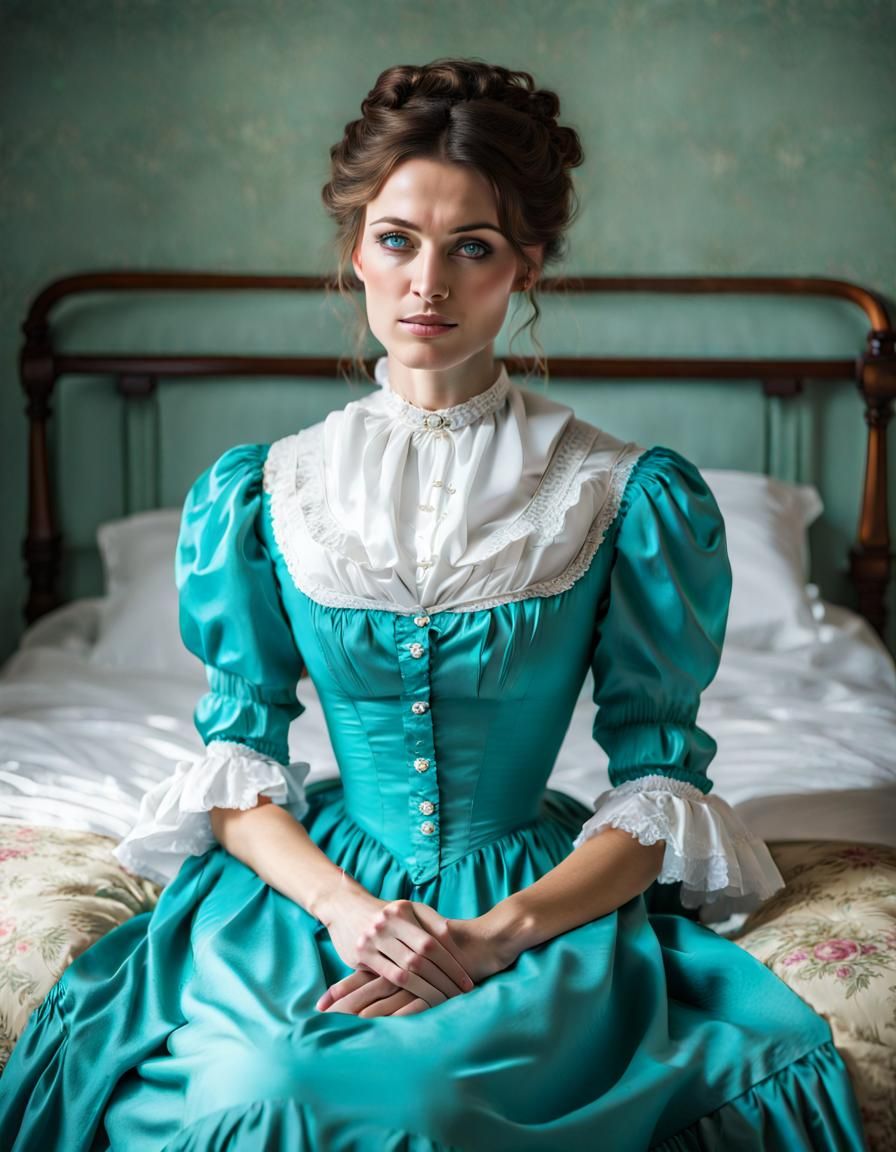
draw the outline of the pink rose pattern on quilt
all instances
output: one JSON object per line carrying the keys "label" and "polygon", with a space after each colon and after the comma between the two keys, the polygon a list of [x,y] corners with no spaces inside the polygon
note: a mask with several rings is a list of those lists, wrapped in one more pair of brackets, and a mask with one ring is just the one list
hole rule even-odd
{"label": "pink rose pattern on quilt", "polygon": [[[749,917],[733,939],[770,968],[830,1023],[834,1039],[854,1079],[871,1152],[896,1149],[896,908],[896,849],[831,842],[770,843],[772,853],[788,885]],[[111,853],[116,841],[100,834],[0,823],[0,1071],[30,1015],[69,964],[103,934],[133,915],[153,909],[161,889],[156,883],[128,874]]]}
{"label": "pink rose pattern on quilt", "polygon": [[770,843],[772,854],[787,883],[784,889],[751,915],[732,939],[762,961],[830,1023],[834,1040],[853,1077],[870,1152],[882,1152],[896,1148],[896,850],[883,847],[833,842]]}
{"label": "pink rose pattern on quilt", "polygon": [[32,1011],[75,958],[109,930],[138,913],[153,908],[160,890],[156,884],[125,872],[111,852],[117,841],[96,833],[0,823],[0,1070],[5,1064]]}

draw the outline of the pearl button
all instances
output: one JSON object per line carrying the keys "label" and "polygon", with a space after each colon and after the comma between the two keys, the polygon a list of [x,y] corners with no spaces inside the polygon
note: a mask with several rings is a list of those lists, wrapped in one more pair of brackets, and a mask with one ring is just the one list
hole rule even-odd
{"label": "pearl button", "polygon": [[420,826],[421,831],[426,835],[431,835],[436,831],[435,826],[432,822],[428,821],[424,821]]}
{"label": "pearl button", "polygon": [[438,413],[434,413],[424,417],[423,422],[424,427],[430,430],[439,430],[450,426],[450,419]]}
{"label": "pearl button", "polygon": [[415,616],[414,621],[415,625],[422,627],[430,622],[430,617],[427,615],[420,616]]}
{"label": "pearl button", "polygon": [[424,773],[430,768],[430,760],[426,758],[421,757],[414,760],[414,767],[418,773]]}
{"label": "pearl button", "polygon": [[425,815],[431,815],[435,810],[435,806],[431,801],[425,800],[418,805],[419,811]]}
{"label": "pearl button", "polygon": [[413,658],[418,658],[422,657],[425,651],[424,646],[419,643],[414,643],[409,646],[410,653]]}
{"label": "pearl button", "polygon": [[414,714],[424,714],[429,708],[429,704],[424,701],[417,701],[412,704],[411,709]]}

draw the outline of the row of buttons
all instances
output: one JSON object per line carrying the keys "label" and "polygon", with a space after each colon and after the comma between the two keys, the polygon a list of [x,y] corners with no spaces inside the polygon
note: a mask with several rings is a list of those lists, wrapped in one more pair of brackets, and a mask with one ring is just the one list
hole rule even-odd
{"label": "row of buttons", "polygon": [[[432,516],[426,532],[421,531],[417,532],[417,542],[418,556],[415,577],[418,584],[422,584],[429,576],[429,572],[436,564],[439,554],[433,547],[436,543],[434,534],[447,518],[447,512],[432,501],[432,490],[441,488],[445,494],[445,500],[457,492],[455,487],[444,475],[438,479],[431,481],[429,499],[423,499],[418,504],[418,510]],[[423,427],[436,433],[437,438],[446,438],[445,430],[451,426],[451,419],[439,413],[427,413],[422,420]]]}
{"label": "row of buttons", "polygon": [[[457,488],[450,484],[446,486],[442,480],[432,481],[432,487],[444,487],[448,495],[456,494]],[[418,510],[422,511],[431,512],[436,510],[434,505],[427,503],[418,503]],[[439,518],[444,518],[446,514],[442,513]]]}
{"label": "row of buttons", "polygon": [[[421,814],[429,816],[435,812],[436,806],[433,801],[425,799],[418,802],[418,809]],[[431,765],[430,759],[425,757],[417,757],[413,763],[415,770],[420,774],[427,772]],[[416,660],[425,654],[425,646],[418,642],[412,642],[407,646],[411,656]],[[416,715],[424,715],[430,708],[428,701],[419,700],[412,703],[411,708],[412,713]],[[429,820],[420,823],[420,831],[427,836],[433,836],[437,830],[435,823]],[[418,627],[424,627],[430,623],[430,616],[423,614],[414,617],[414,624]]]}

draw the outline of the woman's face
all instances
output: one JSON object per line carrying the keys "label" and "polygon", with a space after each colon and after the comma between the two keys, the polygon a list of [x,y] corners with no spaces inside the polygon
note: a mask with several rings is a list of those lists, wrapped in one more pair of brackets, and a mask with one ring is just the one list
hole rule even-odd
{"label": "woman's face", "polygon": [[[409,368],[440,370],[458,365],[490,346],[503,324],[512,291],[521,289],[527,268],[500,229],[494,191],[485,177],[472,169],[427,158],[414,158],[396,168],[367,207],[360,240],[351,260],[357,276],[365,285],[368,324],[390,355]],[[406,318],[435,312],[452,326],[416,328]],[[541,245],[525,250],[536,268],[540,267]]]}

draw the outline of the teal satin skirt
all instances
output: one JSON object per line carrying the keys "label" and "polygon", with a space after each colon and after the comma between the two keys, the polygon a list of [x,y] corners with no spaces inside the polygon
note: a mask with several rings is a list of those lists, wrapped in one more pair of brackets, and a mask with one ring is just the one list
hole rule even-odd
{"label": "teal satin skirt", "polygon": [[[467,993],[412,1016],[372,1018],[316,1011],[315,1003],[326,987],[348,974],[323,925],[220,847],[186,861],[155,907],[107,933],[72,964],[31,1017],[0,1080],[0,1147],[17,1152],[159,1152],[373,1152],[450,1149],[475,1152],[607,1152],[739,1150],[839,1152],[864,1149],[860,1116],[849,1077],[825,1020],[745,950],[669,907],[674,887],[656,885],[618,910],[523,952],[512,965]],[[427,903],[448,917],[472,918],[537,879],[566,856],[588,812],[577,800],[547,789],[539,818],[454,862],[429,882],[414,887],[401,862],[346,815],[339,781],[312,784],[304,825],[326,854],[382,899],[407,898]]]}

